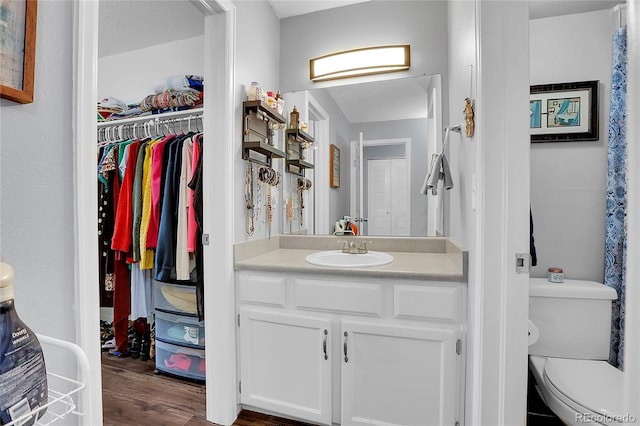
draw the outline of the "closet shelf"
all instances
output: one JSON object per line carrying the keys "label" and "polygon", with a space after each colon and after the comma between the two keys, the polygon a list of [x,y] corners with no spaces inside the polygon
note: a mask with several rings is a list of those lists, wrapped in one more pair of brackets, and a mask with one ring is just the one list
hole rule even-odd
{"label": "closet shelf", "polygon": [[[80,397],[82,390],[87,386],[84,382],[64,376],[49,371],[47,372],[48,390],[48,403],[42,407],[8,423],[4,426],[14,426],[21,425],[34,414],[46,410],[45,414],[34,424],[42,426],[51,425],[61,420],[70,415],[79,416],[85,415],[77,410],[76,400]],[[79,371],[79,377],[83,379],[88,377],[89,371],[89,363],[87,357],[80,347],[72,343],[47,336],[38,334],[37,336],[45,351],[45,360],[48,370],[52,369],[51,361],[46,358],[46,350],[47,346],[53,346],[66,352],[70,352],[76,358]]]}
{"label": "closet shelf", "polygon": [[97,122],[98,128],[103,127],[138,123],[159,120],[163,120],[175,118],[187,117],[191,115],[202,115],[204,111],[204,108],[194,108],[185,110],[168,112],[164,113],[138,116],[130,118]]}

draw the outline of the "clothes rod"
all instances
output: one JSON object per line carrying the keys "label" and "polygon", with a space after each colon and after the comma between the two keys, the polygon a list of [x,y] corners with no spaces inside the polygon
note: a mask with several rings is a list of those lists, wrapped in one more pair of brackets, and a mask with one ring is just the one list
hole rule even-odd
{"label": "clothes rod", "polygon": [[204,110],[203,108],[195,108],[186,110],[169,112],[165,113],[148,115],[138,116],[131,118],[107,121],[102,121],[97,123],[98,128],[103,127],[123,125],[152,121],[161,121],[178,118],[186,118],[190,116],[196,116],[200,118],[202,117]]}

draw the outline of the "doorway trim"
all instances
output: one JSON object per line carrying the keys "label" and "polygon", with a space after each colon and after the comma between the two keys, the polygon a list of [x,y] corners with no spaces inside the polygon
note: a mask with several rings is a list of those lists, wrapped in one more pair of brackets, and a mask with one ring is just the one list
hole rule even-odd
{"label": "doorway trim", "polygon": [[329,148],[330,118],[328,114],[312,94],[306,91],[307,115],[313,114],[319,118],[314,129],[317,149],[314,155],[314,160],[315,164],[314,171],[315,176],[314,189],[315,198],[314,203],[314,228],[313,233],[317,234],[319,229],[321,235],[330,232],[329,223],[330,209],[329,198]]}
{"label": "doorway trim", "polygon": [[[85,413],[84,422],[92,425],[103,424],[102,405],[101,357],[99,321],[97,210],[97,189],[95,170],[97,145],[90,142],[96,140],[97,124],[95,116],[95,104],[97,97],[99,3],[94,1],[74,1],[74,53],[73,66],[75,83],[73,96],[74,162],[74,222],[75,236],[74,249],[75,269],[74,273],[76,324],[76,342],[86,354],[90,364],[89,377],[82,377],[88,388],[79,401],[79,410]],[[206,350],[207,378],[206,403],[208,421],[228,426],[237,418],[238,408],[236,394],[236,370],[227,366],[235,364],[235,330],[233,316],[235,305],[235,293],[232,250],[233,246],[233,179],[233,147],[222,143],[215,156],[212,150],[203,150],[203,160],[212,165],[203,167],[205,180],[219,182],[216,200],[227,208],[212,210],[213,200],[205,193],[203,201],[205,212],[212,212],[210,221],[205,222],[203,232],[210,235],[215,244],[204,247],[204,255],[213,261],[205,265],[204,279],[217,284],[205,290],[205,304],[211,307],[211,315],[205,316],[205,327],[209,327],[208,342],[209,347],[226,347],[225,351]],[[212,75],[208,82],[208,91],[212,94],[204,104],[204,125],[208,140],[231,141],[234,127],[234,94],[236,21],[235,6],[230,0],[190,0],[205,16],[205,46],[211,54],[205,58],[205,75]],[[215,270],[216,280],[211,279]]]}

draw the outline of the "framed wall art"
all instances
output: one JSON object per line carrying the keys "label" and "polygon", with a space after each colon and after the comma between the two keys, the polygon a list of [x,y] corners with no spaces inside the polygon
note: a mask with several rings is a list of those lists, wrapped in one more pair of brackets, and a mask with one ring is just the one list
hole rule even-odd
{"label": "framed wall art", "polygon": [[0,97],[21,103],[33,103],[35,62],[36,29],[37,11],[37,0],[13,0],[0,2]]}
{"label": "framed wall art", "polygon": [[330,188],[340,188],[340,149],[336,145],[332,144],[330,146]]}
{"label": "framed wall art", "polygon": [[599,81],[584,81],[578,82],[541,85],[530,86],[530,132],[531,142],[585,141],[594,141],[599,139],[598,112],[598,89]]}

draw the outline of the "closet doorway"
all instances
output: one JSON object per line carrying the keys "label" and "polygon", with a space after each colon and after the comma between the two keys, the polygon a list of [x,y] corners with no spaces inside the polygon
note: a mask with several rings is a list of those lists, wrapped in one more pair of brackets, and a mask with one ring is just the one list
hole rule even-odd
{"label": "closet doorway", "polygon": [[[87,421],[91,424],[102,424],[102,400],[100,370],[99,324],[98,245],[96,227],[97,207],[96,162],[97,152],[96,145],[88,142],[96,140],[97,127],[95,110],[98,93],[98,58],[99,2],[74,2],[76,22],[76,44],[75,75],[76,87],[74,109],[75,124],[76,216],[77,242],[76,246],[78,341],[88,357],[92,366],[87,382],[91,384],[82,403],[82,410],[88,413]],[[204,18],[203,47],[198,56],[203,58],[203,75],[210,77],[208,86],[209,102],[205,104],[202,125],[203,130],[213,140],[230,140],[234,126],[233,91],[235,31],[235,6],[228,0],[195,0],[191,1],[152,2],[148,1],[130,2],[147,7],[146,12],[152,16],[156,13],[155,7],[165,3],[195,8]],[[215,269],[218,285],[210,287],[205,294],[205,303],[213,314],[204,320],[209,329],[234,329],[224,321],[233,307],[232,233],[227,223],[232,215],[229,208],[212,209],[212,195],[205,193],[203,197],[203,209],[209,221],[203,224],[203,233],[215,235],[215,243],[204,247],[204,256],[209,259],[203,275],[206,281]],[[217,377],[207,385],[207,420],[221,424],[231,424],[236,415],[235,394],[225,391],[235,385],[235,373],[221,367],[235,360],[235,350],[229,350],[217,363],[209,362],[206,366],[206,377]],[[210,181],[226,181],[232,174],[232,150],[224,144],[214,150],[203,150],[203,176]],[[226,206],[232,206],[232,192],[230,187],[223,187],[216,190],[216,200]],[[233,347],[233,333],[213,333],[218,346]],[[131,84],[126,75],[128,64],[123,65],[119,77],[125,85]],[[167,60],[167,56],[159,55],[151,62],[156,65]],[[107,37],[123,40],[123,33],[109,33]],[[115,21],[133,23],[129,16],[121,16]],[[116,5],[121,12],[125,2],[107,1]],[[154,25],[170,32],[173,25],[162,26]],[[137,43],[134,37],[126,43]],[[130,28],[141,28],[139,23]]]}
{"label": "closet doorway", "polygon": [[[172,381],[153,377],[154,372],[173,375],[175,383],[188,378],[204,382],[206,375],[204,329],[200,306],[195,299],[202,300],[202,249],[194,215],[192,244],[187,241],[187,203],[201,205],[202,199],[186,186],[194,177],[196,165],[192,158],[200,155],[204,141],[202,117],[205,39],[205,15],[190,2],[178,1],[100,1],[99,6],[98,47],[98,168],[102,175],[110,174],[106,184],[99,185],[100,297],[103,372],[104,420],[113,422],[114,404],[128,407],[133,396],[113,393],[112,383],[119,381],[133,383],[139,372],[150,374],[148,396],[138,402],[145,403],[152,395],[170,391]],[[120,173],[104,172],[109,155],[115,159]],[[158,189],[153,196],[152,169],[157,171]],[[129,210],[132,220],[124,226],[122,210]],[[113,361],[107,357],[117,357],[119,369],[109,368]],[[200,404],[204,407],[205,397],[203,388]],[[126,284],[130,285],[131,291],[122,290]],[[118,258],[127,255],[126,263]],[[130,245],[124,242],[126,234]]]}
{"label": "closet doorway", "polygon": [[367,203],[367,209],[365,215],[369,219],[368,224],[369,230],[368,235],[385,236],[409,236],[410,215],[407,174],[405,169],[409,166],[406,158],[389,158],[387,159],[367,159],[367,166]]}

